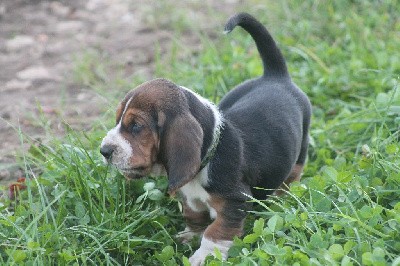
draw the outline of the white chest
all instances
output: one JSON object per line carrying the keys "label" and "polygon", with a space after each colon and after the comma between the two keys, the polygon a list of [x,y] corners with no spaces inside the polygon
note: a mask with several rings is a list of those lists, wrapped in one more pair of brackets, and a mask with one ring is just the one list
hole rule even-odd
{"label": "white chest", "polygon": [[208,165],[206,165],[198,175],[191,181],[186,184],[180,188],[180,191],[186,200],[188,207],[194,211],[199,212],[208,210],[212,219],[216,219],[216,213],[215,209],[210,206],[210,194],[203,188],[208,182]]}

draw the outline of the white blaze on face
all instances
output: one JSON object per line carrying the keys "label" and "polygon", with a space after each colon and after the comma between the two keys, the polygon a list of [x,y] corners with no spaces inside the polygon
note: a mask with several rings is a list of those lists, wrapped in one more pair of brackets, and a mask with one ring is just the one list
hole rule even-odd
{"label": "white blaze on face", "polygon": [[121,170],[130,168],[129,163],[131,157],[133,153],[132,148],[129,142],[124,138],[120,132],[120,124],[109,131],[101,143],[101,147],[108,145],[114,147],[114,151],[111,157],[110,163],[114,165]]}
{"label": "white blaze on face", "polygon": [[133,168],[130,165],[130,160],[133,154],[132,147],[128,141],[128,140],[124,138],[120,131],[121,127],[121,122],[124,115],[130,102],[131,102],[132,98],[126,103],[125,108],[121,116],[121,120],[119,121],[118,125],[111,129],[103,139],[101,144],[101,148],[102,147],[109,145],[114,148],[110,161],[105,158],[104,159],[106,163],[110,163],[117,167],[119,170],[127,172]]}

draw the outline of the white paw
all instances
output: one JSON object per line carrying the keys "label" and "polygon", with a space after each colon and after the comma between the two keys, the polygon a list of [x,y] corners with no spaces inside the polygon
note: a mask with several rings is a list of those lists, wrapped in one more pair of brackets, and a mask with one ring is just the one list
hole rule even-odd
{"label": "white paw", "polygon": [[227,258],[229,249],[232,245],[233,241],[222,241],[213,242],[212,240],[208,239],[205,237],[203,237],[201,243],[200,247],[189,259],[190,264],[191,262],[191,266],[198,266],[203,265],[204,262],[206,257],[210,254],[214,254],[214,249],[217,248],[220,252],[224,260]]}
{"label": "white paw", "polygon": [[203,232],[193,231],[188,227],[184,227],[186,228],[182,231],[176,234],[176,238],[182,243],[188,243],[196,236],[200,236],[202,233]]}
{"label": "white paw", "polygon": [[198,249],[189,259],[190,265],[193,266],[200,266],[204,264],[205,257],[209,254],[205,255],[201,254],[201,251],[200,253]]}

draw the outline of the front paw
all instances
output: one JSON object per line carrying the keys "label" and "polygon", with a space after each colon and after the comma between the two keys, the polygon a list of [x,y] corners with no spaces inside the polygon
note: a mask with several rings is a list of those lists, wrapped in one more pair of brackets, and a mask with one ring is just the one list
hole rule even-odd
{"label": "front paw", "polygon": [[214,256],[214,252],[215,248],[219,250],[222,256],[223,261],[227,258],[229,249],[232,245],[233,241],[223,241],[223,240],[215,242],[203,236],[200,247],[189,259],[190,264],[191,262],[191,266],[199,266],[204,264],[205,259],[209,254],[213,254]]}
{"label": "front paw", "polygon": [[189,258],[190,265],[193,266],[199,266],[204,265],[204,263],[206,256],[210,253],[205,254],[204,252],[199,249]]}
{"label": "front paw", "polygon": [[192,230],[188,227],[185,228],[185,229],[177,234],[176,237],[178,240],[179,241],[184,244],[187,243],[189,243],[194,237],[202,235],[203,232],[201,231],[194,231]]}

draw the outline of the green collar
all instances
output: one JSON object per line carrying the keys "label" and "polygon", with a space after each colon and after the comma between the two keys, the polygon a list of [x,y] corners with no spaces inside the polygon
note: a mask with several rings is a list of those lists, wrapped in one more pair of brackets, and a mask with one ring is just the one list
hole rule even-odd
{"label": "green collar", "polygon": [[216,127],[214,131],[213,137],[213,141],[208,149],[208,150],[206,154],[202,160],[201,163],[200,167],[199,172],[203,170],[204,167],[208,164],[210,160],[214,157],[216,149],[219,143],[222,129],[223,125],[223,121],[220,121],[220,122]]}

